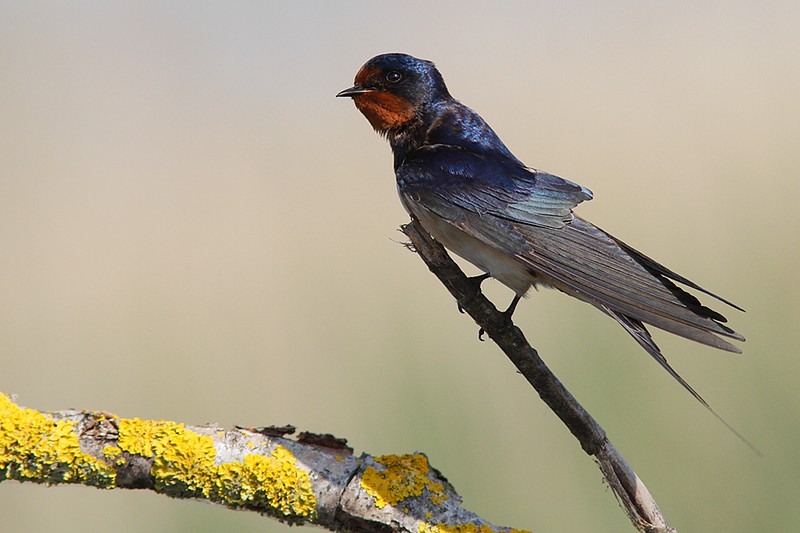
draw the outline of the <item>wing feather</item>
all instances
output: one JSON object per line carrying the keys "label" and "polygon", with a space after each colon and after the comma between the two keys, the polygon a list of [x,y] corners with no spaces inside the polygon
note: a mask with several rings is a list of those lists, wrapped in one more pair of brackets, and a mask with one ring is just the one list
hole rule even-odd
{"label": "wing feather", "polygon": [[[532,272],[531,283],[543,280],[570,294],[594,305],[613,317],[657,359],[656,352],[642,322],[699,342],[732,352],[741,350],[718,336],[741,340],[745,338],[721,323],[726,321],[723,315],[701,304],[697,298],[678,286],[676,282],[705,293],[740,310],[736,306],[665,267],[588,222],[572,214],[572,208],[593,196],[588,189],[553,175],[444,145],[433,145],[419,150],[396,169],[399,190],[404,201],[420,206],[466,234],[516,259]],[[469,253],[455,248],[456,253],[470,260]]]}

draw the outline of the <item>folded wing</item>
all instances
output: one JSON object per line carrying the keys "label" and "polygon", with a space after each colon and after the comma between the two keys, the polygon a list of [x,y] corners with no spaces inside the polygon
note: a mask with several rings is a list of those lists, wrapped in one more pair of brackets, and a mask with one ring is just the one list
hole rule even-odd
{"label": "folded wing", "polygon": [[723,315],[703,305],[696,297],[679,287],[678,283],[705,293],[733,307],[739,308],[660,264],[588,222],[572,214],[572,208],[583,201],[591,199],[591,191],[553,175],[487,158],[447,146],[433,146],[397,167],[398,186],[404,201],[422,209],[470,236],[515,258],[530,270],[532,277],[546,282],[569,294],[594,305],[616,320],[676,379],[703,403],[702,398],[669,366],[644,325],[648,324],[692,340],[721,349],[739,353],[740,349],[720,337],[743,341],[744,337],[723,324],[726,320]]}

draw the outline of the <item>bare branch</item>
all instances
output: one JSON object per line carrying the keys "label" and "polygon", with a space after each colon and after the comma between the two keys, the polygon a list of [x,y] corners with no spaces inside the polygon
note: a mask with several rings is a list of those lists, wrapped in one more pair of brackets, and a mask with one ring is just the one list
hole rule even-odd
{"label": "bare branch", "polygon": [[303,433],[294,439],[285,436],[294,432],[293,427],[219,429],[211,426],[190,426],[173,422],[121,418],[110,413],[70,410],[45,413],[19,406],[0,392],[0,481],[13,480],[51,484],[74,483],[104,488],[149,489],[175,498],[204,500],[233,509],[254,511],[291,524],[314,524],[332,531],[434,533],[453,531],[481,533],[518,531],[493,525],[461,507],[461,498],[438,471],[431,467],[423,454],[354,457],[345,440],[326,435]]}
{"label": "bare branch", "polygon": [[528,342],[521,331],[481,293],[479,287],[467,277],[437,241],[414,219],[410,223],[401,228],[411,241],[414,249],[430,269],[453,295],[459,304],[503,351],[521,373],[578,440],[584,451],[595,459],[606,480],[633,524],[640,531],[650,533],[674,533],[647,489],[630,466],[622,457],[608,439],[603,429],[578,402],[549,369],[536,351]]}

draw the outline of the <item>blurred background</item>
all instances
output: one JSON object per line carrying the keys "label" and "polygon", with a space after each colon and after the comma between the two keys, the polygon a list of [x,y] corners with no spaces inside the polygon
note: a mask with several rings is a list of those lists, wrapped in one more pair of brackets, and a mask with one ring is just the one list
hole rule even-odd
{"label": "blurred background", "polygon": [[[798,347],[800,231],[797,214],[800,120],[800,4],[789,2],[402,2],[49,2],[3,0],[0,11],[0,390],[37,409],[102,409],[122,416],[247,426],[286,424],[347,438],[358,454],[425,452],[464,497],[464,505],[495,523],[543,532],[634,531],[594,464],[493,343],[476,341],[477,328],[415,255],[403,248],[398,226],[408,220],[396,197],[390,150],[349,101],[335,99],[365,60],[381,52],[402,51],[436,61],[454,96],[480,112],[521,160],[592,188],[596,199],[579,207],[580,214],[670,267],[747,309],[746,315],[718,305],[748,340],[740,357],[655,332],[672,365],[726,418],[764,452],[755,456],[651,360],[619,326],[593,309],[553,291],[536,293],[519,307],[515,319],[564,383],[605,428],[679,531],[790,531],[800,522],[800,408]],[[265,518],[139,491],[113,491],[0,483],[0,529],[11,532],[114,531],[284,531],[286,527]],[[504,308],[512,295],[489,282],[489,296]]]}

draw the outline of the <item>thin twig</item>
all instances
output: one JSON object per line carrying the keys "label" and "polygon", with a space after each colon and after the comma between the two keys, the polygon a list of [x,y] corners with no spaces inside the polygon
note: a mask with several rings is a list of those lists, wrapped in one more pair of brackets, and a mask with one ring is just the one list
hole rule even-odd
{"label": "thin twig", "polygon": [[633,470],[610,442],[604,430],[580,404],[550,370],[519,329],[482,294],[476,284],[471,281],[445,251],[416,220],[412,219],[410,223],[400,228],[408,236],[414,249],[430,269],[453,295],[461,309],[471,316],[492,340],[498,345],[551,409],[563,422],[577,439],[584,451],[595,459],[606,480],[633,524],[639,531],[650,533],[675,533],[674,529],[670,527],[652,496]]}

